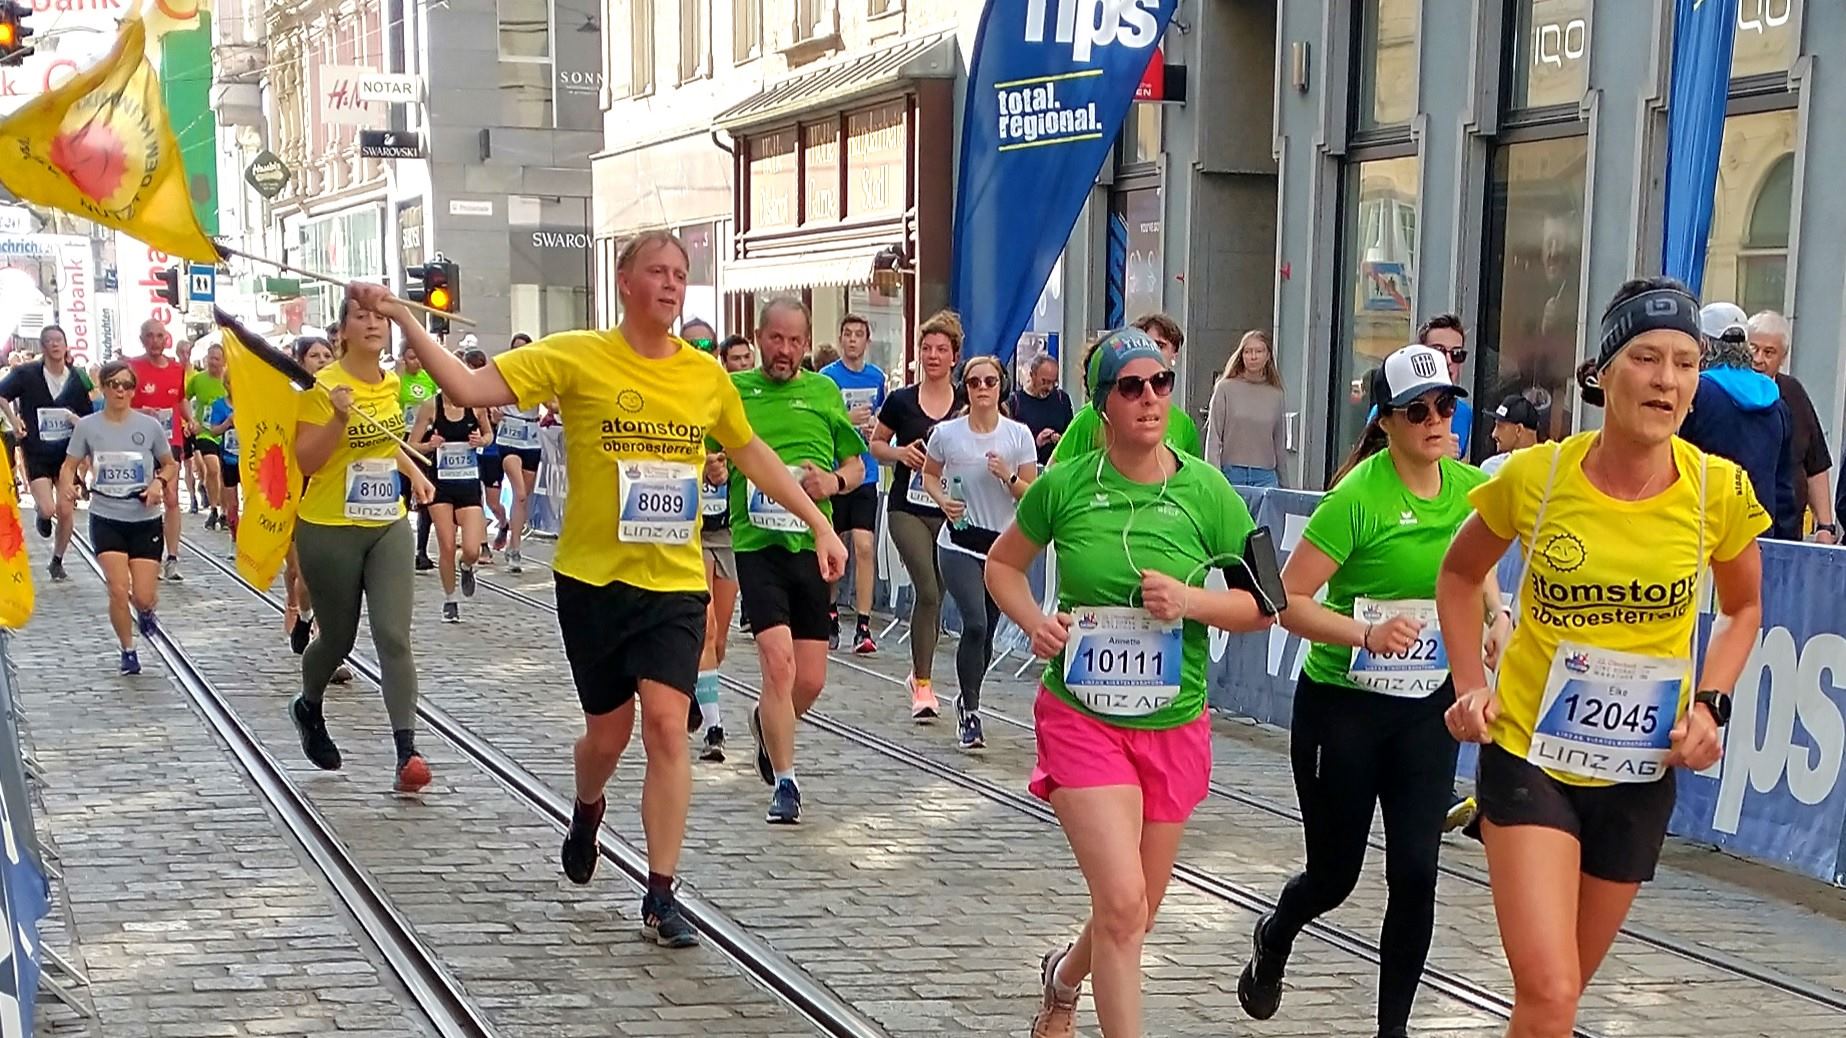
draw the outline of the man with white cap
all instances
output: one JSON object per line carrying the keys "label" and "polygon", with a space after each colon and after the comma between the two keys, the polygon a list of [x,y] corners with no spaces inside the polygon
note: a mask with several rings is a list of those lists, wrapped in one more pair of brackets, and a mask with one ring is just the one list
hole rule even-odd
{"label": "man with white cap", "polygon": [[1792,447],[1793,423],[1788,406],[1774,380],[1754,370],[1745,313],[1732,302],[1715,302],[1704,306],[1699,317],[1705,340],[1704,367],[1691,410],[1681,426],[1680,437],[1703,450],[1736,462],[1749,475],[1759,503],[1771,514],[1773,523],[1769,536],[1781,539],[1801,539],[1801,518],[1796,509]]}

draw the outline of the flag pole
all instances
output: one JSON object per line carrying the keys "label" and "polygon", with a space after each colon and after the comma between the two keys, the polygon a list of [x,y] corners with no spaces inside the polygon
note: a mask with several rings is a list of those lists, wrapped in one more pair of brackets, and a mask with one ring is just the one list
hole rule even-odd
{"label": "flag pole", "polygon": [[[219,251],[226,256],[235,256],[251,261],[268,265],[324,283],[344,288],[346,281],[284,262],[246,252],[218,243],[214,243]],[[401,305],[431,315],[445,318],[456,324],[471,328],[477,326],[476,322],[459,314],[440,310],[408,300],[396,299]]]}

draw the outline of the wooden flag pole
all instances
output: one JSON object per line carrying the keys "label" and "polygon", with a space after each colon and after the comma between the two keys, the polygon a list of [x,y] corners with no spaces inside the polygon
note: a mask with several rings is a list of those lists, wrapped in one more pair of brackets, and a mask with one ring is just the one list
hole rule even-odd
{"label": "wooden flag pole", "polygon": [[[324,283],[344,288],[347,282],[337,278],[277,260],[252,254],[217,243],[218,250],[226,256],[235,256],[255,262],[269,265],[281,270],[297,274]],[[477,326],[476,322],[457,313],[452,313],[407,300],[397,299],[400,304],[427,314],[446,318],[456,324],[471,328]]]}

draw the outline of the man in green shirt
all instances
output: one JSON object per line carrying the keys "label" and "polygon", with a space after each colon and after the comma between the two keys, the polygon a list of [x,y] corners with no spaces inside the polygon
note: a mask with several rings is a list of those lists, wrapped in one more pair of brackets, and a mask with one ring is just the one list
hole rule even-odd
{"label": "man in green shirt", "polygon": [[[438,388],[432,377],[424,370],[415,351],[406,347],[400,356],[398,402],[404,414],[406,431],[413,428],[416,416],[423,404],[435,396]],[[428,554],[427,547],[432,525],[429,513],[420,507],[415,507],[418,515],[417,548],[414,565],[418,572],[435,570],[435,564]],[[491,552],[484,548],[482,554],[483,559],[491,563]],[[406,504],[411,504],[407,495]]]}
{"label": "man in green shirt", "polygon": [[[825,681],[830,620],[830,587],[821,574],[810,529],[733,469],[728,485],[733,549],[743,603],[757,645],[764,692],[750,719],[759,776],[774,789],[766,820],[773,824],[796,824],[800,817],[801,798],[794,772],[796,722],[815,702]],[[764,305],[756,334],[762,367],[732,374],[751,427],[798,479],[809,497],[831,518],[831,498],[861,483],[866,442],[850,420],[837,384],[800,366],[809,349],[811,322],[806,306],[794,298],[777,298]]]}
{"label": "man in green shirt", "polygon": [[[1050,457],[1047,466],[1104,448],[1105,444],[1101,417],[1093,405],[1086,404],[1073,417]],[[1164,313],[1150,313],[1138,318],[1133,325],[1154,340],[1170,366],[1174,365],[1184,341],[1183,332],[1175,320]],[[1195,422],[1179,405],[1172,405],[1165,442],[1176,452],[1204,458],[1202,440]],[[1095,344],[1084,356],[1085,388],[1089,388],[1095,354]]]}
{"label": "man in green shirt", "polygon": [[[204,353],[204,370],[190,372],[185,383],[184,394],[188,408],[189,440],[200,468],[209,510],[206,522],[206,529],[228,528],[222,517],[220,509],[223,479],[221,446],[218,435],[212,432],[206,421],[214,403],[225,397],[226,357],[222,346],[213,344]],[[196,497],[193,510],[197,511]]]}

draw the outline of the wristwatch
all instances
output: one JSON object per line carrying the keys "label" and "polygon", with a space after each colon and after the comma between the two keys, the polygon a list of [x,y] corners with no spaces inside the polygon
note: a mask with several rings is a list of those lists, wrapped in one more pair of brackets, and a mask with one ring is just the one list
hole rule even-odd
{"label": "wristwatch", "polygon": [[1731,698],[1729,694],[1713,690],[1701,690],[1694,695],[1694,705],[1705,705],[1710,712],[1716,725],[1721,728],[1725,727],[1730,721],[1732,710]]}
{"label": "wristwatch", "polygon": [[1019,482],[1019,477],[1016,472],[1009,474],[1007,482],[1009,487],[1015,485]]}
{"label": "wristwatch", "polygon": [[1824,531],[1830,533],[1837,539],[1841,536],[1841,526],[1836,522],[1822,524],[1817,523],[1814,528],[1816,533]]}
{"label": "wristwatch", "polygon": [[841,474],[837,472],[833,473],[835,477],[839,488],[836,496],[845,494],[847,487],[847,482]]}

